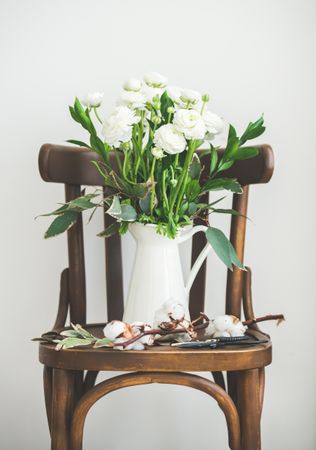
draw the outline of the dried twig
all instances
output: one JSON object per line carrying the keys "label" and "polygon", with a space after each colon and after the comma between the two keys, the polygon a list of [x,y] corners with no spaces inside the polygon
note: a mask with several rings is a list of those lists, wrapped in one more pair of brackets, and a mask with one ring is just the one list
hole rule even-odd
{"label": "dried twig", "polygon": [[249,326],[255,323],[272,320],[276,320],[278,321],[277,323],[278,325],[285,320],[285,318],[283,314],[280,314],[276,315],[268,315],[256,318],[253,318],[242,322],[244,325]]}

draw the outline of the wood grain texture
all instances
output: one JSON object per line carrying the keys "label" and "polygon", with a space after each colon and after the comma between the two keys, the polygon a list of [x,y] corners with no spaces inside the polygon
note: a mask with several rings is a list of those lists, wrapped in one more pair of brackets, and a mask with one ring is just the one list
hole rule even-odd
{"label": "wood grain texture", "polygon": [[93,388],[83,396],[75,409],[72,420],[71,429],[71,450],[82,450],[82,444],[84,424],[87,415],[91,407],[100,399],[109,393],[119,389],[137,385],[156,383],[175,384],[190,387],[205,392],[216,400],[225,415],[228,431],[230,450],[240,450],[240,430],[239,417],[235,406],[231,399],[221,387],[211,381],[196,375],[181,373],[138,373],[140,372],[121,375],[102,382]]}
{"label": "wood grain texture", "polygon": [[[83,233],[82,215],[80,214],[76,223],[67,231],[68,243],[69,276],[68,288],[70,308],[70,319],[72,323],[84,325],[86,322],[86,291],[85,268]],[[80,185],[65,185],[65,191],[66,203],[82,195]]]}
{"label": "wood grain texture", "polygon": [[55,322],[52,330],[57,330],[65,326],[69,309],[69,269],[67,268],[61,272],[60,289],[59,302],[57,314]]}
{"label": "wood grain texture", "polygon": [[52,391],[53,385],[52,387],[53,379],[53,368],[44,365],[43,370],[43,381],[44,391],[45,405],[47,418],[49,429],[50,433],[51,432],[51,428],[52,408]]}
{"label": "wood grain texture", "polygon": [[[91,162],[101,160],[96,154],[87,148],[49,144],[45,144],[40,148],[39,159],[39,168],[40,174],[43,180],[49,182],[54,182],[67,184],[101,186],[103,185],[103,178],[99,173]],[[274,160],[273,155],[273,151],[269,145],[265,144],[256,146],[259,151],[258,157],[236,162],[233,167],[226,171],[221,173],[221,176],[227,176],[237,178],[242,185],[265,183],[269,181],[273,173]],[[209,167],[209,155],[202,160],[205,167]],[[111,163],[116,164],[113,152],[111,155]],[[224,149],[219,150],[220,158],[223,153]]]}
{"label": "wood grain texture", "polygon": [[51,450],[70,450],[70,426],[74,403],[74,372],[68,370],[54,369],[53,372],[52,410],[51,429]]}

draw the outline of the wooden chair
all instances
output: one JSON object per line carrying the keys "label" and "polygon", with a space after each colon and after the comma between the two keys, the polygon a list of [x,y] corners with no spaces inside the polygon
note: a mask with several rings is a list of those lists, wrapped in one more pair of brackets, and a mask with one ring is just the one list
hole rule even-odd
{"label": "wooden chair", "polygon": [[[52,450],[81,450],[84,422],[87,414],[96,401],[112,391],[130,386],[154,383],[179,384],[201,390],[215,399],[225,415],[228,429],[229,445],[232,450],[260,450],[260,424],[264,387],[264,369],[271,361],[271,340],[266,344],[250,348],[236,347],[207,350],[177,349],[173,347],[154,347],[144,351],[117,351],[110,349],[72,349],[56,352],[54,345],[41,343],[39,347],[39,358],[44,367],[44,382],[46,409],[51,436]],[[69,266],[62,273],[58,313],[53,329],[58,331],[64,328],[68,313],[71,322],[80,324],[101,337],[104,324],[86,324],[86,299],[83,230],[82,217],[68,232],[68,244]],[[102,186],[102,179],[90,160],[98,159],[95,154],[84,148],[44,144],[40,150],[39,161],[40,174],[45,181],[65,184],[66,202],[80,196],[81,186],[87,185]],[[243,194],[233,196],[233,206],[242,216],[233,216],[231,222],[231,239],[239,258],[243,261],[246,219],[249,185],[269,182],[273,172],[273,153],[269,145],[260,145],[258,157],[238,162],[226,173],[230,176],[235,176],[243,186]],[[108,320],[121,319],[123,312],[123,300],[121,239],[117,235],[105,240],[106,278]],[[226,313],[241,317],[242,309],[246,320],[254,317],[251,293],[251,271],[244,272],[235,268],[233,272],[227,271]],[[193,319],[204,309],[206,265],[204,263],[192,287],[190,295],[190,312]],[[192,265],[205,243],[205,234],[199,233],[193,237],[192,254]],[[122,371],[129,372],[95,384],[99,371]],[[188,372],[211,371],[215,382]],[[259,338],[267,338],[254,323],[249,332]],[[112,219],[105,213],[105,222],[108,226]],[[227,371],[227,384],[222,373]]]}

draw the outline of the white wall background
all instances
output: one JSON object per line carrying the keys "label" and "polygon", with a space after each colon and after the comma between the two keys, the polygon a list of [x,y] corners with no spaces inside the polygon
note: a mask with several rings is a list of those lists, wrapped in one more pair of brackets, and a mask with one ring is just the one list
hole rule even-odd
{"label": "white wall background", "polygon": [[[52,209],[63,197],[63,187],[42,183],[37,170],[38,149],[43,142],[62,143],[66,138],[83,138],[83,133],[68,116],[67,106],[75,96],[94,90],[105,91],[106,111],[111,110],[123,79],[152,70],[168,75],[171,83],[189,87],[212,94],[212,109],[241,129],[260,114],[265,113],[267,132],[262,140],[273,145],[276,157],[276,172],[270,184],[252,188],[249,214],[253,220],[248,227],[246,263],[253,267],[255,300],[257,315],[282,312],[288,317],[285,325],[277,329],[273,323],[264,326],[274,339],[274,363],[267,370],[267,384],[262,426],[263,450],[311,450],[316,448],[315,417],[315,340],[314,336],[315,296],[315,187],[314,178],[316,159],[315,119],[316,115],[315,72],[316,3],[311,0],[273,1],[243,0],[147,1],[19,0],[0,0],[1,118],[1,191],[2,195],[1,246],[1,369],[0,450],[41,450],[50,448],[41,384],[42,368],[37,362],[37,345],[29,340],[50,328],[56,309],[60,271],[66,266],[65,237],[43,242],[42,235],[49,222],[44,219],[34,222],[34,216]],[[171,386],[144,386],[114,393],[95,407],[86,422],[85,449],[139,450],[202,447],[220,450],[227,448],[224,419],[212,400],[198,392]],[[103,244],[94,234],[102,228],[100,217],[88,228],[88,268],[89,318],[96,321],[104,318]],[[224,270],[214,257],[214,264],[208,278],[207,313],[213,316],[223,311]],[[125,266],[128,275],[132,262],[133,243],[127,237],[124,242]]]}

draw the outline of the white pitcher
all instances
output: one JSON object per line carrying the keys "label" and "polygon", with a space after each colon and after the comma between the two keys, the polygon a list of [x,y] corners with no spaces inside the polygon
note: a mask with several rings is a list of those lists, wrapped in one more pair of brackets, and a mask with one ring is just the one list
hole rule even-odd
{"label": "white pitcher", "polygon": [[152,324],[155,311],[159,309],[163,303],[171,299],[176,302],[184,305],[186,313],[186,318],[190,319],[188,307],[188,295],[191,287],[200,267],[210,251],[211,247],[208,243],[201,252],[191,270],[186,285],[184,281],[178,245],[192,237],[197,232],[204,232],[208,228],[202,225],[191,227],[185,227],[180,230],[178,236],[174,239],[170,239],[156,232],[156,226],[152,224],[143,224],[135,222],[129,225],[129,229],[136,241],[137,245],[134,263],[125,309],[123,320],[129,323],[140,321]]}

